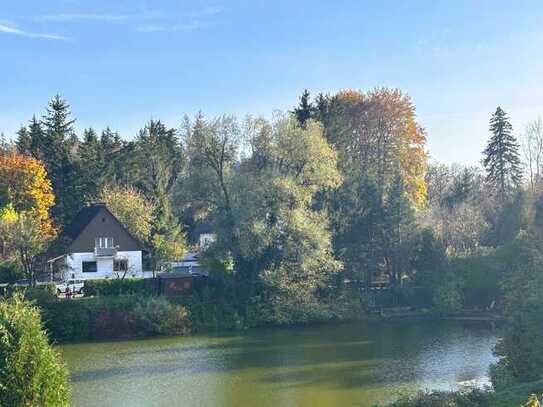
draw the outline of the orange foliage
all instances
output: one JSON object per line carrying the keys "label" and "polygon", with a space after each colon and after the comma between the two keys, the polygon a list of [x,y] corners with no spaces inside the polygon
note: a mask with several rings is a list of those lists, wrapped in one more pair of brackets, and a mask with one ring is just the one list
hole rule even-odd
{"label": "orange foliage", "polygon": [[409,96],[398,89],[378,88],[366,93],[353,90],[342,90],[333,97],[333,101],[339,108],[336,112],[341,118],[329,132],[329,136],[336,148],[343,152],[340,162],[344,165],[352,165],[376,177],[379,184],[384,187],[390,183],[399,168],[411,201],[416,208],[423,208],[427,193],[424,178],[428,157],[425,149],[426,133],[416,120],[415,109]]}
{"label": "orange foliage", "polygon": [[17,213],[27,213],[38,218],[42,226],[42,232],[46,235],[54,236],[55,230],[49,212],[54,203],[54,197],[50,180],[48,179],[46,170],[43,163],[34,158],[12,152],[4,155],[0,155],[0,206],[11,204]]}

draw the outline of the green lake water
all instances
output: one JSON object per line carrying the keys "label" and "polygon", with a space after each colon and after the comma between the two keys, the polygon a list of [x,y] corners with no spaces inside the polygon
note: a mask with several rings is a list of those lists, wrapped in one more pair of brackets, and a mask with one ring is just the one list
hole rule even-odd
{"label": "green lake water", "polygon": [[414,392],[420,389],[453,389],[467,381],[482,385],[487,383],[487,367],[494,359],[491,350],[496,341],[497,332],[490,323],[447,321],[393,321],[372,323],[366,322],[301,328],[252,330],[240,333],[65,345],[59,346],[71,372],[73,406],[99,406],[131,407],[142,406],[312,406],[371,406],[375,403],[393,399],[401,392]]}

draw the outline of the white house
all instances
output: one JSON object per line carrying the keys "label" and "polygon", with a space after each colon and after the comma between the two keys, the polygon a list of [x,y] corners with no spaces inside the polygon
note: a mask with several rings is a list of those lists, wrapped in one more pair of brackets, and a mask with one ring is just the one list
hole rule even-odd
{"label": "white house", "polygon": [[143,277],[142,254],[145,250],[143,244],[131,234],[116,218],[103,203],[96,203],[82,209],[75,218],[74,222],[65,228],[60,238],[49,252],[49,257],[54,261],[61,259],[64,278],[86,279],[109,278],[124,276],[131,277]]}

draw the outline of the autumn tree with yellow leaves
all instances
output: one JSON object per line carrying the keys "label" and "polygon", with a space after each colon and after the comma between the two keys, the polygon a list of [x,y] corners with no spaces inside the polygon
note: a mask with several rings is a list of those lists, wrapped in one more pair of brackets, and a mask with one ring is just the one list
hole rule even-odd
{"label": "autumn tree with yellow leaves", "polygon": [[12,152],[7,153],[9,154],[0,155],[0,208],[11,205],[16,212],[36,218],[39,222],[42,232],[46,235],[51,236],[55,234],[55,228],[50,216],[50,211],[55,202],[55,198],[52,189],[51,183],[47,175],[45,167],[42,162],[34,158]]}
{"label": "autumn tree with yellow leaves", "polygon": [[10,151],[0,155],[0,244],[2,259],[9,259],[19,264],[26,278],[34,281],[34,263],[37,255],[44,251],[57,232],[50,217],[50,210],[54,203],[54,196],[52,192],[51,182],[48,178],[44,165],[37,159]]}

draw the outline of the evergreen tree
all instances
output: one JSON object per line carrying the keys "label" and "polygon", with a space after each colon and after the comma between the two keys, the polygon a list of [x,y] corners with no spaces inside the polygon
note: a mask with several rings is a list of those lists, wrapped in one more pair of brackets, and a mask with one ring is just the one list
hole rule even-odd
{"label": "evergreen tree", "polygon": [[507,114],[499,106],[491,118],[490,123],[490,130],[492,135],[486,148],[483,153],[484,157],[483,163],[487,173],[486,180],[503,200],[511,191],[519,186],[522,178],[522,173],[521,164],[519,156],[519,146],[516,139],[512,134],[512,126],[509,121]]}
{"label": "evergreen tree", "polygon": [[299,106],[294,108],[294,113],[298,122],[300,126],[305,127],[306,123],[312,116],[313,111],[313,107],[310,99],[310,95],[309,91],[305,88],[300,98]]}
{"label": "evergreen tree", "polygon": [[154,269],[159,270],[164,268],[169,261],[181,259],[186,250],[186,238],[182,228],[177,218],[173,215],[169,198],[163,195],[158,198],[156,203],[156,207],[153,218],[154,218],[151,231],[151,259],[153,263]]}
{"label": "evergreen tree", "polygon": [[4,133],[0,133],[0,153],[7,153],[11,151],[12,150],[12,146],[10,144],[6,139]]}
{"label": "evergreen tree", "polygon": [[45,142],[43,129],[41,124],[39,120],[34,115],[30,121],[28,128],[28,132],[30,140],[30,153],[34,158],[43,160],[44,153],[45,147]]}
{"label": "evergreen tree", "polygon": [[100,150],[102,155],[101,158],[104,166],[103,173],[105,181],[109,184],[120,183],[123,171],[123,161],[121,160],[121,156],[124,144],[119,134],[113,131],[107,126],[106,129],[102,131],[100,138]]}
{"label": "evergreen tree", "polygon": [[104,185],[104,169],[105,165],[100,142],[95,131],[91,128],[84,130],[83,140],[78,149],[78,154],[80,162],[81,174],[81,183],[83,187],[85,198],[88,200],[93,200]]}
{"label": "evergreen tree", "polygon": [[454,178],[453,183],[451,189],[445,197],[443,203],[450,211],[457,205],[467,200],[472,192],[474,179],[474,175],[472,171],[468,168],[464,168],[459,176]]}
{"label": "evergreen tree", "polygon": [[54,194],[56,198],[56,204],[53,210],[53,215],[58,223],[64,224],[70,221],[83,204],[83,195],[79,183],[79,167],[74,159],[75,142],[76,138],[73,126],[75,120],[71,119],[70,105],[57,94],[48,104],[46,113],[43,117],[42,124],[44,133],[43,138],[42,158],[52,182]]}
{"label": "evergreen tree", "polygon": [[31,154],[31,139],[26,127],[25,126],[21,126],[21,127],[17,132],[17,139],[15,143],[17,150],[20,154],[29,155]]}
{"label": "evergreen tree", "polygon": [[330,98],[326,95],[320,92],[315,99],[314,108],[314,115],[315,119],[319,121],[326,126],[330,112]]}
{"label": "evergreen tree", "polygon": [[140,132],[135,142],[133,159],[136,161],[137,177],[135,181],[135,186],[141,190],[148,196],[152,196],[158,198],[164,194],[169,194],[176,181],[182,165],[182,156],[181,147],[176,129],[169,129],[160,121],[151,120]]}

